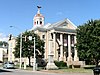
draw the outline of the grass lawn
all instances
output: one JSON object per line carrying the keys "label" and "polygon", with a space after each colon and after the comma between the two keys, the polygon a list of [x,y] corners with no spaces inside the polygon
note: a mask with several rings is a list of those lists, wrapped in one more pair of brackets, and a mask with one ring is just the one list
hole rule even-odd
{"label": "grass lawn", "polygon": [[68,72],[72,72],[85,73],[91,73],[92,71],[92,69],[88,69],[80,68],[75,68],[73,69],[60,69],[57,71]]}
{"label": "grass lawn", "polygon": [[[94,71],[92,69],[88,69],[80,68],[75,68],[73,69],[64,69],[52,70],[47,70],[41,69],[37,70],[40,71],[51,72],[58,73],[64,73],[68,72],[79,73],[92,73]],[[32,71],[32,67],[30,68],[31,67],[27,67],[26,70],[28,70]]]}
{"label": "grass lawn", "polygon": [[[79,73],[92,73],[94,71],[92,69],[88,69],[80,68],[73,68],[75,69],[68,68],[55,70],[44,70],[43,68],[39,67],[38,70],[39,71],[51,72],[58,73],[64,73],[68,72]],[[28,70],[32,71],[33,69],[33,67],[26,67],[26,70]],[[88,66],[86,67],[91,67],[89,66]],[[21,68],[24,69],[24,67]],[[18,65],[17,68],[19,67]]]}
{"label": "grass lawn", "polygon": [[45,71],[47,72],[60,73],[92,73],[93,72],[92,69],[85,69],[81,68],[77,68],[75,69],[65,69],[53,70],[49,70]]}

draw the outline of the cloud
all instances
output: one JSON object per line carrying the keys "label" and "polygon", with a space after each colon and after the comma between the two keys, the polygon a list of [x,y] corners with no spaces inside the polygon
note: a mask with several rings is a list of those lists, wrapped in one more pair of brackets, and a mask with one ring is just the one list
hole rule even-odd
{"label": "cloud", "polygon": [[5,34],[1,33],[0,34],[0,41],[6,41],[7,43],[8,39],[8,38]]}
{"label": "cloud", "polygon": [[56,15],[62,15],[64,13],[60,12],[57,12]]}

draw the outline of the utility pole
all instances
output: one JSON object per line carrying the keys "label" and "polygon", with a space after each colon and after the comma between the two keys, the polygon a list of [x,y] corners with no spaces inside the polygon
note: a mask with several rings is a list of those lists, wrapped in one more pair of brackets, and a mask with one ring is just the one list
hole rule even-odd
{"label": "utility pole", "polygon": [[[33,71],[36,71],[36,58],[35,55],[36,57],[35,51],[36,47],[35,49],[35,37],[33,38],[34,40],[34,55],[33,66]],[[29,36],[29,40],[32,40],[32,36]]]}
{"label": "utility pole", "polygon": [[21,56],[22,52],[22,32],[20,35],[20,67],[19,67],[21,70],[22,61],[21,60],[22,54]]}
{"label": "utility pole", "polygon": [[36,63],[35,52],[35,36],[34,38],[34,60],[33,71],[37,70],[36,69]]}
{"label": "utility pole", "polygon": [[[20,35],[20,64],[19,68],[21,69],[22,61],[21,62],[22,56],[22,32]],[[10,26],[12,29],[12,27],[18,29],[16,30],[20,30],[20,29],[14,26]]]}

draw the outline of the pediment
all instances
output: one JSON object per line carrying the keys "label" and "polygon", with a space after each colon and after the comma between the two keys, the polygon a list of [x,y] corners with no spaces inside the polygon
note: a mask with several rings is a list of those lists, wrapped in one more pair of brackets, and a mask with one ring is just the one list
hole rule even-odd
{"label": "pediment", "polygon": [[68,23],[67,22],[63,22],[65,23],[61,23],[60,25],[57,25],[57,27],[64,28],[68,28]]}
{"label": "pediment", "polygon": [[70,20],[66,19],[56,24],[55,27],[62,28],[72,29],[76,29],[77,28]]}

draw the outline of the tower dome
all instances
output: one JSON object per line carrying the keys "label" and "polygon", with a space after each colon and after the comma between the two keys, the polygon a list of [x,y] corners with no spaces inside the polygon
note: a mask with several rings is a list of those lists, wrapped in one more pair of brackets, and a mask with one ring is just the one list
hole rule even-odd
{"label": "tower dome", "polygon": [[33,27],[42,26],[44,25],[44,17],[40,12],[40,8],[42,7],[38,6],[37,5],[38,10],[36,15],[34,16],[33,21]]}

